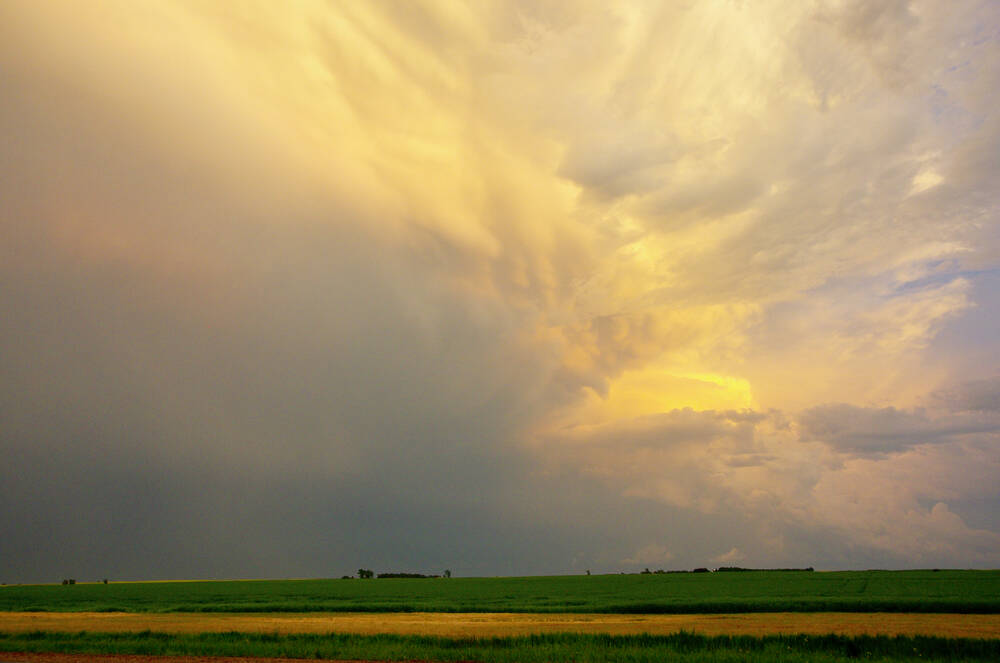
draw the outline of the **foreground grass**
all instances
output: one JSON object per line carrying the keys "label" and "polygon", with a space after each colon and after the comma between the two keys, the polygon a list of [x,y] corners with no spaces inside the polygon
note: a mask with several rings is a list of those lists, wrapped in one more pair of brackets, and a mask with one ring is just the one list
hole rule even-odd
{"label": "foreground grass", "polygon": [[484,663],[638,663],[670,661],[718,663],[740,661],[767,663],[775,661],[823,663],[861,658],[888,661],[1000,661],[1000,640],[947,639],[934,637],[805,635],[756,637],[746,636],[704,636],[683,632],[671,635],[642,635],[552,634],[503,638],[451,638],[395,635],[303,634],[290,635],[247,633],[173,634],[146,632],[129,634],[82,632],[72,634],[40,631],[28,633],[0,632],[0,652],[58,652],[88,654],[113,654],[271,657],[395,661],[478,661]]}
{"label": "foreground grass", "polygon": [[0,586],[0,611],[187,612],[497,612],[660,614],[759,612],[883,612],[1000,613],[1000,571],[945,571],[776,572],[428,579],[218,581],[14,586]]}

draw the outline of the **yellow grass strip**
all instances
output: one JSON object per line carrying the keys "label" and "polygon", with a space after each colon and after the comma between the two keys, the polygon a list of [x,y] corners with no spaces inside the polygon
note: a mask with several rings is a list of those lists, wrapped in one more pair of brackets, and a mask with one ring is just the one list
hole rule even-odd
{"label": "yellow grass strip", "polygon": [[785,633],[840,634],[933,635],[947,637],[1000,638],[1000,615],[888,613],[769,613],[662,615],[472,613],[180,613],[154,614],[132,613],[90,613],[0,612],[0,631],[89,631],[130,632],[148,630],[179,633],[232,631],[292,633],[384,633],[487,637],[552,632],[631,634],[639,633],[670,634],[682,629],[705,634],[738,634],[761,635]]}

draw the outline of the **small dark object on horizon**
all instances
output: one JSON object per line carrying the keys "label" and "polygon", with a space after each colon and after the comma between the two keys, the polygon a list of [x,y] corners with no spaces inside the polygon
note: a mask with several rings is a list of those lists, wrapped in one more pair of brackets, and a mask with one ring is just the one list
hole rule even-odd
{"label": "small dark object on horizon", "polygon": [[379,573],[376,577],[381,579],[404,578],[439,578],[439,575],[428,575],[417,573],[400,573]]}
{"label": "small dark object on horizon", "polygon": [[815,568],[811,567],[799,568],[759,568],[761,569],[738,567],[720,567],[716,569],[716,572],[813,572]]}

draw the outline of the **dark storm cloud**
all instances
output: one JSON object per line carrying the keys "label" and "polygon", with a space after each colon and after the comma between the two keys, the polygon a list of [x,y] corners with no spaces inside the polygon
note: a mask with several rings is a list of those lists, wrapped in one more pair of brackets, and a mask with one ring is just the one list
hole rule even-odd
{"label": "dark storm cloud", "polygon": [[984,412],[1000,412],[1000,376],[995,378],[971,381],[940,390],[933,395],[935,399],[940,401],[950,409],[961,411]]}
{"label": "dark storm cloud", "polygon": [[[131,577],[340,574],[364,564],[481,570],[524,551],[525,540],[553,536],[532,530],[519,486],[525,461],[508,442],[531,411],[550,362],[517,342],[526,321],[499,303],[471,299],[431,269],[420,248],[404,252],[362,230],[367,217],[350,203],[290,197],[268,175],[279,176],[281,165],[228,169],[235,177],[201,176],[202,164],[176,162],[171,146],[140,126],[148,116],[123,120],[99,80],[68,81],[69,71],[48,71],[49,81],[35,80],[8,50],[1,121],[5,147],[0,195],[4,201],[0,291],[5,322],[0,329],[2,489],[3,564],[5,579],[46,580],[61,575]],[[225,154],[246,138],[238,125],[213,136],[204,147],[209,160],[238,158],[260,145]],[[185,113],[200,117],[192,99],[164,128],[182,134]],[[51,102],[53,89],[72,102],[68,114]],[[536,568],[556,563],[541,555]]]}
{"label": "dark storm cloud", "polygon": [[81,5],[0,2],[0,580],[338,575],[358,569],[494,574],[700,566],[736,557],[759,566],[869,566],[943,561],[996,565],[994,521],[980,516],[996,505],[996,381],[973,382],[940,391],[933,412],[909,407],[947,376],[954,357],[990,356],[996,335],[957,334],[939,372],[918,356],[947,321],[995,322],[986,275],[996,258],[995,53],[969,23],[993,23],[992,8],[851,2],[824,14],[783,5],[536,8],[508,3],[479,13],[452,6],[302,3],[294,12],[262,2],[241,13],[203,3],[132,6],[97,1]]}
{"label": "dark storm cloud", "polygon": [[[803,436],[807,439],[820,440],[841,451],[862,454],[879,454],[896,452],[918,445],[945,442],[957,436],[979,433],[994,433],[1000,430],[1000,420],[994,417],[960,415],[932,418],[922,411],[903,411],[892,407],[882,408],[866,408],[843,404],[829,404],[809,409],[800,415]],[[971,386],[963,385],[958,390],[967,390]]]}
{"label": "dark storm cloud", "polygon": [[[249,133],[241,115],[227,125],[200,94],[180,95],[159,108],[160,93],[143,86],[130,98],[128,86],[142,79],[141,63],[123,63],[135,79],[20,54],[8,43],[0,112],[5,150],[0,181],[5,242],[0,248],[1,328],[0,522],[3,580],[44,581],[66,576],[127,578],[340,575],[363,565],[380,569],[489,574],[567,571],[574,563],[616,568],[639,527],[662,509],[652,506],[623,525],[610,496],[599,487],[577,494],[585,481],[537,479],[518,438],[548,402],[557,361],[548,345],[528,343],[536,312],[479,291],[455,276],[471,258],[441,233],[387,238],[370,202],[294,182],[299,163],[264,137]],[[178,87],[204,93],[203,82],[189,70]],[[560,491],[578,496],[570,501],[553,498]]]}
{"label": "dark storm cloud", "polygon": [[[327,557],[341,574],[363,563],[414,565],[446,563],[456,571],[504,558],[516,538],[504,533],[526,514],[518,496],[524,461],[506,442],[520,417],[531,413],[532,384],[544,360],[527,361],[504,342],[515,335],[495,313],[479,310],[473,320],[463,306],[416,276],[399,276],[400,260],[353,244],[340,232],[334,244],[315,237],[311,246],[260,251],[283,275],[275,278],[234,269],[222,309],[195,314],[148,282],[114,266],[34,269],[32,277],[5,278],[4,305],[9,317],[0,336],[3,347],[3,521],[12,535],[4,546],[6,569],[38,580],[33,569],[79,567],[78,575],[144,575],[293,573],[297,567],[323,575]],[[412,318],[404,312],[420,297],[437,297],[430,317]],[[232,551],[247,545],[246,556]]]}

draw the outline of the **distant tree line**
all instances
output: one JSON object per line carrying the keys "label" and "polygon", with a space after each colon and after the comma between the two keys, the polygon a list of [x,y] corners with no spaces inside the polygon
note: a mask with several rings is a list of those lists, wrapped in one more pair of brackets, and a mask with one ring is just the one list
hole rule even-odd
{"label": "distant tree line", "polygon": [[755,571],[760,572],[787,572],[791,571],[806,572],[813,572],[814,568],[810,566],[805,568],[767,568],[761,569],[737,567],[720,567],[715,571],[720,572],[751,572]]}
{"label": "distant tree line", "polygon": [[393,572],[388,573],[380,573],[376,576],[381,579],[384,578],[440,578],[440,575],[429,575],[417,573]]}
{"label": "distant tree line", "polygon": [[[452,574],[450,569],[446,569],[442,575],[398,572],[393,572],[379,573],[376,575],[374,571],[370,569],[360,568],[357,572],[358,578],[367,579],[378,577],[380,579],[403,578],[450,578]],[[351,575],[344,575],[341,579],[352,579]]]}
{"label": "distant tree line", "polygon": [[[814,567],[796,568],[767,568],[763,569],[736,567],[720,567],[714,570],[716,572],[814,572]],[[648,567],[639,574],[662,574],[685,573],[707,573],[712,572],[712,570],[706,567],[699,567],[691,570],[667,570],[659,569],[652,572]]]}

